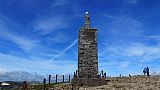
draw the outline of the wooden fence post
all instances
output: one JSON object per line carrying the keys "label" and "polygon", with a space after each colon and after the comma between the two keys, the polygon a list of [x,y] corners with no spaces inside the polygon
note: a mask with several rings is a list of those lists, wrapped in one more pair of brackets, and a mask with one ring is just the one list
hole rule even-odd
{"label": "wooden fence post", "polygon": [[70,81],[70,74],[69,76],[69,83]]}
{"label": "wooden fence post", "polygon": [[57,84],[57,79],[58,75],[56,73],[56,82]]}
{"label": "wooden fence post", "polygon": [[48,82],[49,86],[50,87],[51,75],[49,75],[49,84]]}
{"label": "wooden fence post", "polygon": [[64,74],[63,76],[63,84],[64,82]]}
{"label": "wooden fence post", "polygon": [[46,84],[46,79],[44,77],[43,83],[43,87],[44,85],[43,90],[46,90],[46,86],[45,88]]}

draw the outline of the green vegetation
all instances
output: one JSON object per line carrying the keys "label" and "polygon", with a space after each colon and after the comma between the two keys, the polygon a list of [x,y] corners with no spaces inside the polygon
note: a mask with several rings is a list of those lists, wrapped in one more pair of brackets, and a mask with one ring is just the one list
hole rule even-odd
{"label": "green vegetation", "polygon": [[[43,89],[44,86],[41,84],[37,85],[30,85],[30,89],[28,90],[36,89],[34,90],[39,90]],[[51,83],[50,86],[50,88],[55,88],[53,87],[57,84],[55,83]],[[49,84],[46,84],[45,88],[46,86],[46,90],[48,90],[49,86]]]}

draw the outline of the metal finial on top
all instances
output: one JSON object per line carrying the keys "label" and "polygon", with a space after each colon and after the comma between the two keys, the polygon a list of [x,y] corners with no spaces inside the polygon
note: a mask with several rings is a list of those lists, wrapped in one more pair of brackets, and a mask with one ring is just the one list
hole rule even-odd
{"label": "metal finial on top", "polygon": [[84,13],[87,14],[89,14],[89,12]]}

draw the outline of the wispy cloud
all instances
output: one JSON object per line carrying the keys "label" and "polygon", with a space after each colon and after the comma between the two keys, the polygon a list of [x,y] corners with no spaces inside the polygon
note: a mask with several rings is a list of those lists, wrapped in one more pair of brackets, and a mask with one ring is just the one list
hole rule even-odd
{"label": "wispy cloud", "polygon": [[0,69],[0,76],[5,74],[6,73],[6,69],[2,68],[1,66]]}
{"label": "wispy cloud", "polygon": [[[118,15],[113,15],[111,14],[112,19],[106,15],[107,16],[100,15],[104,18],[102,18],[104,23],[99,25],[98,26],[100,30],[99,31],[99,35],[100,37],[103,36],[103,38],[107,38],[108,39],[107,43],[121,44],[128,43],[135,41],[138,41],[142,39],[138,39],[142,37],[143,37],[144,29],[143,22],[142,22],[137,18],[130,17],[129,15],[122,15],[116,16]],[[107,19],[108,21],[105,20]]]}
{"label": "wispy cloud", "polygon": [[[140,42],[132,42],[134,43],[127,44],[123,45],[125,44],[116,45],[110,44],[106,44],[106,47],[105,45],[101,47],[99,54],[99,64],[100,68],[99,69],[105,70],[111,75],[116,75],[122,73],[126,74],[124,75],[131,74],[141,74],[143,68],[147,66],[149,66],[151,70],[151,72],[156,72],[154,71],[160,72],[156,69],[158,68],[158,64],[160,61],[160,55],[159,57],[160,51],[160,46],[159,44],[155,44],[153,45],[147,44]],[[103,47],[103,49],[101,48]]]}
{"label": "wispy cloud", "polygon": [[127,3],[131,4],[135,4],[139,1],[137,0],[126,0],[127,2]]}
{"label": "wispy cloud", "polygon": [[37,8],[40,7],[41,3],[45,4],[44,3],[44,0],[33,0],[35,1],[31,0],[11,0],[9,1],[0,1],[0,3],[2,3],[6,5],[5,7],[7,7],[5,9],[11,8],[15,6],[17,6],[24,9],[25,10],[31,11],[39,9]]}
{"label": "wispy cloud", "polygon": [[32,48],[37,46],[38,41],[26,38],[27,37],[23,37],[19,35],[14,34],[7,32],[6,32],[2,34],[1,35],[0,37],[2,38],[10,41],[17,45],[19,45],[17,46],[26,51],[33,49]]}
{"label": "wispy cloud", "polygon": [[70,25],[68,21],[67,22],[66,18],[58,17],[48,17],[50,18],[45,18],[37,20],[35,23],[34,28],[35,26],[35,31],[40,31],[44,34],[47,34],[54,31],[66,28]]}
{"label": "wispy cloud", "polygon": [[160,55],[160,46],[150,46],[146,45],[139,43],[141,44],[134,44],[129,47],[125,50],[125,53],[130,56],[134,56],[132,57],[136,56],[141,58],[140,61],[145,62],[155,61],[156,60],[160,58],[159,53]]}
{"label": "wispy cloud", "polygon": [[59,54],[51,58],[52,59],[48,62],[50,62],[56,58],[64,54],[65,52],[66,54],[66,50],[67,51],[75,45],[78,41],[78,39],[75,40],[67,47]]}
{"label": "wispy cloud", "polygon": [[71,2],[68,2],[72,0],[69,0],[65,1],[67,0],[54,0],[53,5],[51,6],[55,7],[67,5]]}
{"label": "wispy cloud", "polygon": [[[100,60],[99,62],[99,66],[101,69],[108,69],[106,70],[113,69],[111,70],[115,69],[119,69],[117,70],[122,69],[126,69],[130,64],[130,62],[126,60],[124,60],[120,62],[116,60],[112,59],[113,60]],[[102,63],[102,61],[103,61],[103,62]],[[106,61],[106,62],[105,63],[105,61]],[[106,68],[106,67],[107,67],[108,68]]]}
{"label": "wispy cloud", "polygon": [[[48,62],[48,59],[34,56],[29,58],[21,57],[7,54],[1,53],[0,54],[0,60],[4,61],[0,63],[3,65],[7,65],[9,66],[5,66],[0,68],[2,72],[6,71],[7,72],[18,71],[35,72],[43,74],[44,74],[48,73],[45,71],[50,71],[49,73],[55,74],[60,73],[72,73],[72,72],[75,68],[76,62],[75,62],[72,60],[55,60],[51,62]],[[12,59],[12,63],[10,63],[11,61]]]}
{"label": "wispy cloud", "polygon": [[124,37],[122,36],[127,37],[137,37],[137,36],[142,34],[143,30],[142,32],[142,26],[140,21],[132,18],[128,16],[118,16],[120,17],[116,17],[111,24],[112,25],[108,27],[110,28],[109,31],[110,29],[110,34],[118,35],[119,36]]}
{"label": "wispy cloud", "polygon": [[[0,28],[1,33],[0,34],[0,38],[2,38],[11,42],[15,44],[19,47],[24,50],[30,50],[37,45],[38,41],[36,40],[31,39],[31,37],[29,40],[29,37],[26,37],[18,34],[14,32],[16,29],[21,29],[23,28],[20,28],[21,27],[14,22],[8,18],[2,15],[0,15],[1,16],[3,17],[0,17],[0,24],[1,30]],[[12,26],[17,26],[15,27],[14,27]],[[18,27],[18,28],[15,28],[17,27]]]}
{"label": "wispy cloud", "polygon": [[132,43],[132,44],[125,46],[107,46],[106,49],[107,47],[106,51],[104,48],[104,51],[101,53],[100,54],[101,58],[102,57],[108,54],[111,55],[115,55],[122,56],[124,58],[129,56],[130,57],[137,58],[137,61],[142,62],[149,62],[154,61],[160,58],[159,53],[160,55],[160,47],[159,45],[153,46],[146,45],[142,43]]}
{"label": "wispy cloud", "polygon": [[120,66],[121,69],[127,68],[129,66],[129,62],[127,61],[121,61],[123,62],[119,62],[121,63]]}
{"label": "wispy cloud", "polygon": [[[20,71],[25,71],[26,77],[28,74],[29,78],[34,77],[35,76],[29,73],[31,73],[35,72],[43,74],[47,74],[48,71],[50,71],[49,73],[55,74],[56,73],[69,73],[73,71],[74,68],[75,70],[75,62],[72,61],[74,60],[62,60],[58,61],[54,59],[54,61],[50,62],[48,62],[48,58],[52,56],[53,58],[53,54],[57,56],[58,55],[62,55],[74,45],[76,44],[77,40],[77,39],[70,45],[61,52],[58,51],[53,49],[53,47],[49,47],[42,45],[39,44],[42,43],[42,42],[36,39],[34,39],[31,37],[24,36],[23,34],[19,34],[18,30],[16,29],[23,29],[15,22],[4,16],[0,18],[0,24],[1,28],[0,31],[1,31],[0,35],[0,39],[4,39],[8,41],[13,45],[16,45],[19,49],[20,47],[23,51],[27,51],[27,53],[25,53],[30,55],[28,57],[24,57],[20,55],[19,56],[14,54],[6,53],[0,52],[0,60],[4,61],[0,63],[3,65],[5,65],[5,69],[1,68],[0,69],[0,74],[3,75],[3,74],[8,75],[5,73],[12,74],[15,70],[19,75],[14,75],[14,77],[9,76],[5,77],[0,77],[0,79],[5,78],[3,79],[15,78],[14,81],[16,78],[16,77],[18,78],[24,74],[24,73]],[[49,26],[49,29],[48,26],[46,28],[42,26],[43,30],[50,30],[46,32],[52,32],[52,29],[58,28],[59,30],[67,26],[63,25],[62,26],[63,20],[62,19],[59,21],[55,21],[52,18],[51,22],[48,18],[50,25],[56,23],[58,23],[55,27]],[[64,37],[62,34],[60,34],[52,38],[56,39],[61,38],[61,42]],[[16,50],[14,51],[13,49],[12,53],[17,52]],[[54,41],[56,44],[56,41],[52,40],[49,41]],[[26,78],[20,78],[21,80]],[[55,23],[52,23],[52,19],[54,22]],[[67,67],[62,67],[62,66],[66,66]],[[10,63],[11,61],[12,59],[12,63]],[[19,28],[16,28],[17,26]],[[46,25],[48,24],[47,22]],[[14,27],[15,25],[16,27]],[[20,51],[19,53],[21,53]],[[63,62],[65,63],[62,63]]]}
{"label": "wispy cloud", "polygon": [[42,81],[44,78],[44,76],[36,73],[31,73],[23,71],[13,71],[11,72],[6,72],[2,75],[0,75],[0,81]]}
{"label": "wispy cloud", "polygon": [[68,42],[69,38],[67,38],[67,35],[66,35],[61,32],[62,33],[59,33],[53,36],[48,36],[47,39],[48,39],[54,43],[64,43]]}
{"label": "wispy cloud", "polygon": [[150,39],[156,40],[160,40],[160,35],[151,35],[149,36],[144,36],[145,38]]}

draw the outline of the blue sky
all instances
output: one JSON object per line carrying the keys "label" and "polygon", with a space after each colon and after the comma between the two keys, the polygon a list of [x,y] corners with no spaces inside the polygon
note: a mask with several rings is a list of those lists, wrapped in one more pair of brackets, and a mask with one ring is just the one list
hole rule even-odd
{"label": "blue sky", "polygon": [[[149,66],[151,73],[160,73],[159,67],[160,61],[160,11],[159,13],[160,5],[160,0],[93,0],[92,1],[86,0],[0,0],[0,80],[11,80],[15,78],[14,80],[19,80],[18,78],[22,75],[28,78],[33,79],[33,77],[41,78],[49,74],[70,74],[74,72],[77,68],[77,39],[78,33],[80,26],[84,26],[84,15],[86,11],[89,11],[91,15],[91,26],[98,29],[98,49],[99,70],[103,70],[106,71],[108,76],[117,76],[120,74],[125,75],[132,74],[142,74],[143,67]],[[23,80],[26,78],[21,78],[19,79]]]}

